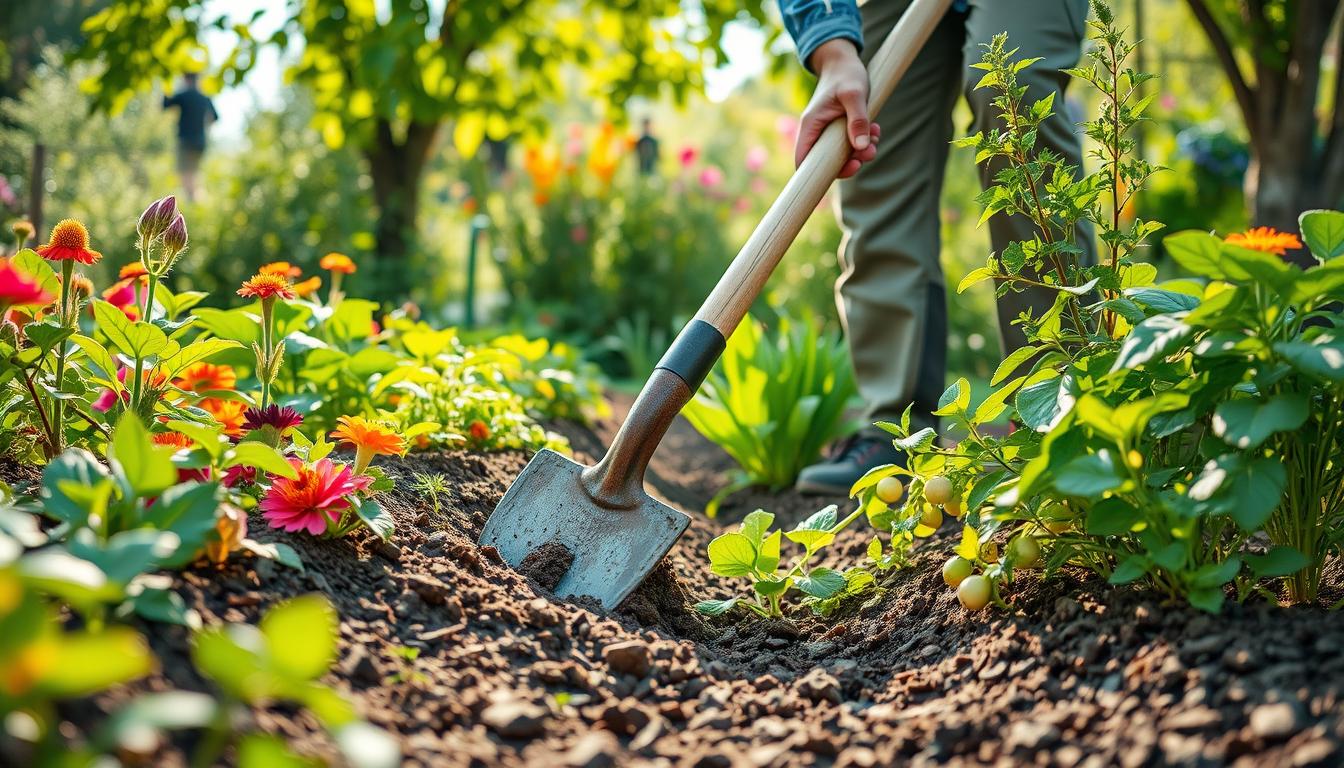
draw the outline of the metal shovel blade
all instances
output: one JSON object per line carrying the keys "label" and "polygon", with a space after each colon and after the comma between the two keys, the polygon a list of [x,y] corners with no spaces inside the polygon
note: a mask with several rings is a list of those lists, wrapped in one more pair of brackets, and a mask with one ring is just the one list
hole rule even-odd
{"label": "metal shovel blade", "polygon": [[572,565],[553,591],[560,596],[592,596],[608,609],[614,608],[648,575],[690,523],[690,517],[642,493],[639,503],[628,509],[611,509],[598,505],[586,491],[579,476],[585,467],[554,451],[542,449],[531,460],[495,508],[481,533],[480,544],[494,546],[505,561],[516,569],[528,554],[551,541],[564,545],[573,556]]}

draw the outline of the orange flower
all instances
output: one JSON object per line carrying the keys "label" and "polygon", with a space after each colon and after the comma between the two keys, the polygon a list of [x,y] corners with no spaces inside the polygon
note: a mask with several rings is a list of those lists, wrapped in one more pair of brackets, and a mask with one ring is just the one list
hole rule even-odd
{"label": "orange flower", "polygon": [[101,259],[101,254],[89,248],[89,233],[82,223],[73,219],[63,219],[51,231],[48,243],[35,249],[37,253],[48,260],[57,261],[73,260],[83,264],[93,264]]}
{"label": "orange flower", "polygon": [[153,433],[152,439],[155,445],[164,446],[169,446],[179,448],[189,448],[193,443],[192,439],[184,434],[174,431]]}
{"label": "orange flower", "polygon": [[205,556],[216,565],[222,565],[227,559],[230,552],[241,548],[247,532],[247,514],[235,505],[229,504],[221,504],[219,510],[214,531],[215,535],[205,543]]}
{"label": "orange flower", "polygon": [[362,474],[374,455],[393,455],[403,453],[406,449],[405,440],[387,425],[358,416],[343,416],[338,419],[339,427],[331,433],[331,437],[356,448],[355,474]]}
{"label": "orange flower", "polygon": [[200,402],[200,407],[212,416],[223,428],[224,433],[231,437],[241,437],[243,433],[244,414],[246,406],[243,402],[213,398],[208,398]]}
{"label": "orange flower", "polygon": [[119,271],[118,277],[122,280],[147,277],[148,272],[141,262],[136,261],[124,265]]}
{"label": "orange flower", "polygon": [[322,257],[318,265],[323,269],[344,274],[354,274],[356,271],[356,266],[352,260],[346,255],[336,252],[332,252]]}
{"label": "orange flower", "polygon": [[472,421],[469,426],[469,432],[472,438],[478,441],[483,441],[489,438],[490,434],[490,430],[487,424],[481,420],[477,419]]}
{"label": "orange flower", "polygon": [[302,275],[302,270],[298,267],[286,261],[278,261],[263,265],[258,271],[259,274],[268,275],[277,275],[289,278],[296,278]]}
{"label": "orange flower", "polygon": [[1283,256],[1291,249],[1301,249],[1303,245],[1296,234],[1288,232],[1281,232],[1271,227],[1254,227],[1243,233],[1233,233],[1226,236],[1224,242],[1250,249]]}
{"label": "orange flower", "polygon": [[319,289],[321,285],[321,277],[314,276],[293,285],[295,293],[300,297],[306,298],[315,294]]}
{"label": "orange flower", "polygon": [[294,299],[296,295],[293,287],[287,278],[281,275],[258,273],[248,280],[244,282],[237,292],[238,296],[265,299],[278,297],[284,299]]}
{"label": "orange flower", "polygon": [[231,366],[222,364],[218,365],[204,362],[200,362],[190,366],[174,379],[174,385],[184,390],[200,393],[215,390],[232,390],[236,387],[237,379],[236,372]]}

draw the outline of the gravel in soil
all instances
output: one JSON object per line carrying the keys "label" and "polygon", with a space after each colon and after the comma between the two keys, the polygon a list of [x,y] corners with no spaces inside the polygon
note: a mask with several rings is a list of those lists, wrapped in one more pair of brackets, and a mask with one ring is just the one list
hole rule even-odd
{"label": "gravel in soil", "polygon": [[[650,467],[649,488],[693,514],[693,524],[648,581],[615,612],[549,594],[544,577],[560,560],[544,558],[530,578],[510,569],[474,544],[485,519],[525,460],[521,455],[436,454],[383,464],[390,474],[408,479],[384,500],[399,524],[390,545],[360,535],[332,542],[276,534],[254,523],[254,536],[293,544],[307,564],[304,574],[264,561],[236,559],[220,569],[197,567],[175,576],[176,588],[208,623],[256,622],[269,605],[314,590],[332,599],[341,615],[339,659],[325,681],[354,700],[364,717],[398,736],[407,766],[881,766],[903,764],[1004,765],[1341,765],[1344,757],[1344,612],[1231,603],[1219,618],[1158,602],[1149,594],[1066,576],[1043,584],[1028,575],[1011,591],[1014,612],[964,612],[939,575],[954,535],[949,528],[920,546],[913,567],[883,575],[879,589],[858,597],[826,621],[798,612],[788,620],[758,621],[739,612],[707,621],[689,607],[696,600],[726,596],[739,586],[710,574],[702,552],[711,538],[757,504],[795,520],[829,501],[739,493],[716,522],[694,512],[726,477],[727,458],[678,422]],[[189,634],[179,627],[145,626],[162,670],[131,688],[62,707],[72,732],[91,725],[138,690],[209,689],[189,664]],[[253,711],[251,726],[287,737],[298,751],[333,759],[336,753],[309,714],[278,705]],[[842,535],[826,557],[836,563],[859,558],[872,533],[858,526]],[[615,422],[591,430],[565,427],[580,457],[591,461]],[[451,489],[434,503],[409,487],[412,471],[445,474]],[[146,764],[182,765],[192,745],[189,734],[163,746]],[[1333,590],[1344,581],[1337,563],[1328,575]]]}

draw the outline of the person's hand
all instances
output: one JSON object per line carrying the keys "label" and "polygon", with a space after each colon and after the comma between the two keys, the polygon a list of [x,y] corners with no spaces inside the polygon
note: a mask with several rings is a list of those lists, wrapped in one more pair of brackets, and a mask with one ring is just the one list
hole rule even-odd
{"label": "person's hand", "polygon": [[799,165],[814,145],[825,127],[837,118],[845,117],[852,153],[839,174],[841,178],[852,176],[862,164],[873,159],[876,153],[876,143],[881,134],[879,126],[868,119],[867,104],[869,82],[866,70],[853,43],[845,39],[834,39],[825,42],[812,53],[810,62],[819,79],[816,89],[801,117],[795,152],[795,165]]}

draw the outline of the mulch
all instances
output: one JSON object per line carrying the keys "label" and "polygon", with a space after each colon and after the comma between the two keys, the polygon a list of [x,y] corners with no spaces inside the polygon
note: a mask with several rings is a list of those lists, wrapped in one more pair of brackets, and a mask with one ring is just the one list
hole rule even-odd
{"label": "mulch", "polygon": [[[731,498],[717,521],[696,512],[731,469],[727,458],[679,421],[651,464],[648,486],[656,495],[692,513],[693,525],[654,574],[618,611],[605,612],[586,601],[559,601],[538,581],[510,569],[475,543],[484,521],[526,459],[519,454],[432,454],[383,465],[403,482],[383,500],[399,523],[390,545],[360,534],[335,542],[287,536],[252,525],[255,538],[293,544],[307,565],[305,574],[265,561],[237,558],[221,568],[197,566],[175,576],[176,589],[209,623],[254,622],[275,602],[316,590],[330,597],[341,615],[339,658],[325,681],[354,700],[363,716],[400,739],[406,766],[881,766],[910,764],[1083,766],[1213,765],[1302,766],[1344,765],[1344,612],[1231,601],[1220,617],[1159,602],[1150,594],[1068,575],[1043,583],[1028,574],[1010,593],[1014,612],[966,613],[939,576],[955,535],[951,525],[918,548],[912,568],[891,572],[827,620],[799,611],[787,621],[758,621],[739,611],[707,620],[689,605],[742,587],[710,574],[703,552],[709,540],[758,505],[790,523],[833,501],[748,491]],[[119,691],[61,706],[75,739],[138,691],[209,688],[189,663],[189,633],[182,628],[144,625],[162,668],[149,678]],[[337,754],[310,714],[278,703],[252,711],[250,727],[284,735],[299,752],[337,761]],[[842,534],[825,558],[836,565],[859,559],[872,534],[860,524]],[[580,458],[591,459],[617,426],[614,419],[592,430],[563,425]],[[142,760],[149,766],[184,765],[193,734],[179,734]],[[443,473],[451,489],[434,503],[410,489],[412,472]],[[1344,577],[1336,562],[1327,579],[1337,593]]]}

